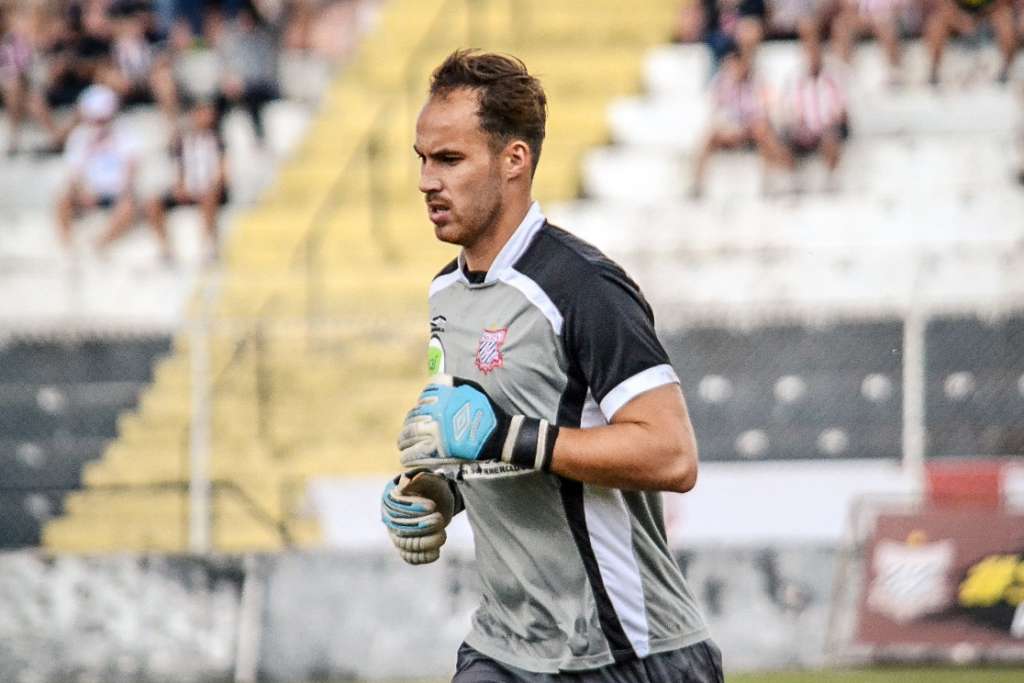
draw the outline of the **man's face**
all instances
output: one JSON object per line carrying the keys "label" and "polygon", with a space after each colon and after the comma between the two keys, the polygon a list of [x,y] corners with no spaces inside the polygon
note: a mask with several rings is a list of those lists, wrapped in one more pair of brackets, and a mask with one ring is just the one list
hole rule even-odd
{"label": "man's face", "polygon": [[424,195],[428,210],[428,216],[435,227],[435,235],[439,240],[469,248],[495,224],[503,206],[499,158],[489,146],[489,137],[480,127],[477,113],[479,96],[471,89],[459,89],[442,96],[431,97],[417,119],[415,150],[421,161],[419,189]]}

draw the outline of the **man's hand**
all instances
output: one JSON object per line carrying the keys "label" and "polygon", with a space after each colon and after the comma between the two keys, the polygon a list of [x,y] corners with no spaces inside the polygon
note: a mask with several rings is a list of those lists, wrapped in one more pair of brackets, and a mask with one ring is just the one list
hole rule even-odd
{"label": "man's hand", "polygon": [[545,420],[518,415],[510,416],[492,401],[481,386],[468,380],[439,375],[421,394],[416,407],[408,413],[398,442],[402,465],[406,467],[434,466],[469,461],[502,461],[527,469],[548,470],[559,429]]}
{"label": "man's hand", "polygon": [[432,562],[438,559],[441,546],[447,541],[445,529],[457,510],[456,495],[445,477],[422,468],[411,470],[388,482],[383,493],[381,508],[382,519],[394,544],[405,561],[411,564],[423,564]]}

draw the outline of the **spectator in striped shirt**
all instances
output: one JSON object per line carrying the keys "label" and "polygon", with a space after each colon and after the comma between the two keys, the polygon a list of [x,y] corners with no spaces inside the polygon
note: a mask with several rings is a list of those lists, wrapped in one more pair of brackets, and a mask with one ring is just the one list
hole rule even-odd
{"label": "spectator in striped shirt", "polygon": [[852,59],[853,45],[864,33],[871,32],[882,46],[890,68],[890,84],[898,84],[901,80],[901,52],[898,14],[903,6],[902,0],[839,0],[839,11],[832,24],[832,36],[836,51],[846,63],[850,63]]}
{"label": "spectator in striped shirt", "polygon": [[724,55],[721,68],[711,83],[711,119],[709,128],[703,144],[696,157],[693,184],[690,191],[694,198],[702,197],[708,162],[717,151],[750,148],[756,148],[767,165],[792,166],[789,155],[772,128],[768,116],[767,96],[764,88],[754,77],[751,57],[741,54],[736,44],[732,43]]}
{"label": "spectator in striped shirt", "polygon": [[820,152],[829,172],[829,185],[834,184],[834,174],[839,164],[843,142],[848,135],[847,98],[840,82],[824,67],[821,50],[814,46],[809,46],[806,51],[807,65],[805,70],[791,78],[784,87],[781,103],[781,116],[784,141],[792,158],[800,157]]}
{"label": "spectator in striped shirt", "polygon": [[162,256],[165,262],[173,262],[174,257],[166,227],[166,214],[169,209],[181,206],[198,206],[201,212],[205,230],[208,260],[216,259],[218,249],[217,220],[219,209],[228,201],[227,166],[224,145],[218,133],[216,109],[212,103],[200,102],[190,112],[191,126],[178,136],[173,149],[177,170],[175,184],[168,193],[150,202],[147,207],[147,214],[161,246]]}

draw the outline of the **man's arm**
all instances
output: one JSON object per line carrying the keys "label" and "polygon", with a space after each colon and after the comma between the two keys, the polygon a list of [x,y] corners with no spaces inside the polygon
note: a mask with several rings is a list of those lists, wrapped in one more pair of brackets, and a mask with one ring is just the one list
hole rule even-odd
{"label": "man's arm", "polygon": [[611,424],[583,429],[560,428],[538,418],[507,414],[476,382],[440,375],[421,394],[417,406],[407,416],[398,442],[403,467],[431,467],[467,461],[501,461],[521,468],[548,471],[586,483],[616,488],[687,491],[695,485],[697,470],[697,450],[682,394],[676,383],[663,384],[636,395],[613,414]]}
{"label": "man's arm", "polygon": [[680,386],[672,382],[636,396],[616,412],[608,425],[582,429],[560,428],[549,470],[556,474],[585,483],[612,488],[687,492],[696,485],[698,466],[698,449]]}

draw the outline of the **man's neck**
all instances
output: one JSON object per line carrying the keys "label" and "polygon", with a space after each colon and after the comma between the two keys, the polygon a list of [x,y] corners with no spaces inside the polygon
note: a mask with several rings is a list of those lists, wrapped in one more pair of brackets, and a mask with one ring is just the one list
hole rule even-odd
{"label": "man's neck", "polygon": [[532,199],[527,195],[526,199],[509,203],[496,220],[495,225],[471,245],[463,248],[463,256],[468,271],[485,272],[490,269],[498,255],[527,215],[532,204]]}

